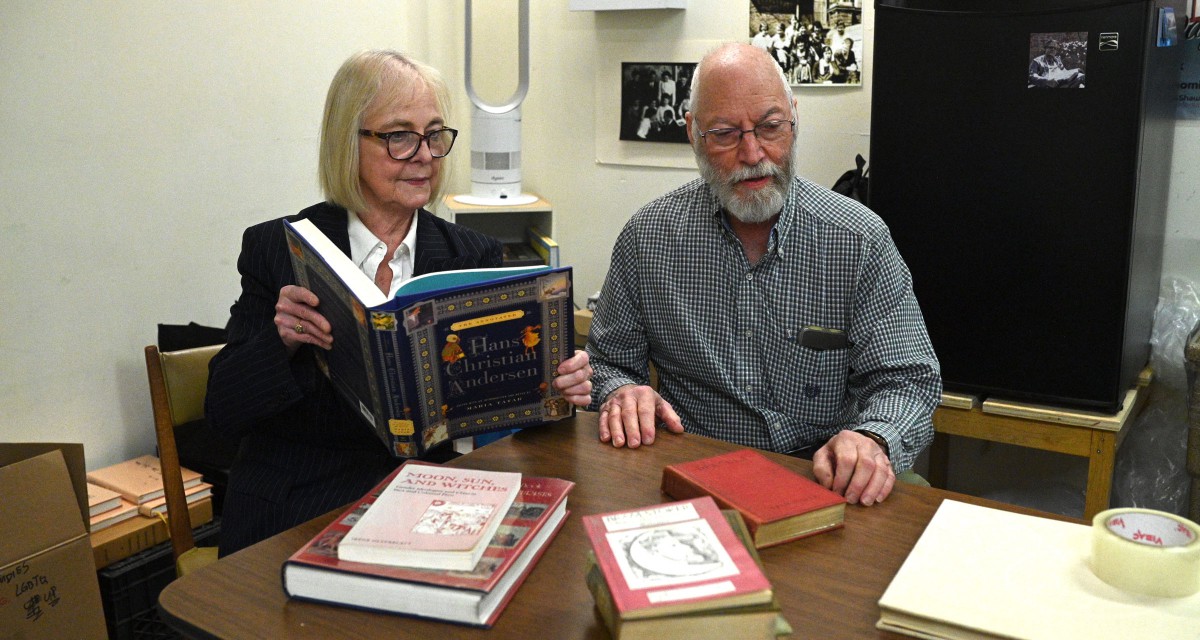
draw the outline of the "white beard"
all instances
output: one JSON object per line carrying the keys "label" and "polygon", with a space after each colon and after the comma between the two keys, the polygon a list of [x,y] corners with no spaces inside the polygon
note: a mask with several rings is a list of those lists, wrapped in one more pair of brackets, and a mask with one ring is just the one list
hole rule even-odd
{"label": "white beard", "polygon": [[[721,174],[709,161],[707,157],[699,148],[694,148],[700,175],[709,184],[720,203],[728,213],[742,222],[749,224],[761,223],[769,220],[781,211],[793,177],[791,153],[787,154],[782,166],[765,159],[753,167],[740,167],[727,174]],[[746,197],[738,194],[735,187],[741,181],[770,175],[772,183]]]}

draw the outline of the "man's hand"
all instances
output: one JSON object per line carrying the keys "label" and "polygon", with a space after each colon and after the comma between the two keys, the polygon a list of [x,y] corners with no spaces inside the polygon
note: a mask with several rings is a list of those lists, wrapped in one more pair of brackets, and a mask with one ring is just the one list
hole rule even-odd
{"label": "man's hand", "polygon": [[888,457],[876,442],[864,435],[850,430],[844,430],[833,437],[813,455],[813,471],[816,478],[822,485],[845,497],[849,503],[869,506],[886,499],[895,485],[896,478]]}
{"label": "man's hand", "polygon": [[599,424],[599,437],[601,442],[610,442],[615,447],[627,446],[633,448],[654,443],[657,422],[661,420],[662,425],[674,433],[682,433],[684,428],[678,416],[671,406],[650,385],[623,385],[614,390],[600,407]]}
{"label": "man's hand", "polygon": [[324,349],[330,349],[332,344],[331,325],[316,308],[320,304],[317,296],[308,289],[294,285],[287,285],[281,289],[275,308],[274,324],[282,341],[291,355],[303,344],[311,344]]}
{"label": "man's hand", "polygon": [[554,387],[570,402],[578,406],[586,407],[591,401],[592,384],[590,380],[593,370],[589,363],[587,351],[579,350],[572,357],[562,362],[557,369],[558,374],[553,383]]}

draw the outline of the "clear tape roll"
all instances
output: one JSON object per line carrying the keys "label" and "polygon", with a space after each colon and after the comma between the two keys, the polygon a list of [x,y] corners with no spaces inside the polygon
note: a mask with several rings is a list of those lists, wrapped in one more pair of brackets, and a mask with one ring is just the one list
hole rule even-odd
{"label": "clear tape roll", "polygon": [[1092,570],[1099,578],[1120,589],[1161,597],[1184,597],[1200,591],[1200,526],[1180,516],[1150,509],[1120,508],[1103,511],[1093,518],[1092,544]]}

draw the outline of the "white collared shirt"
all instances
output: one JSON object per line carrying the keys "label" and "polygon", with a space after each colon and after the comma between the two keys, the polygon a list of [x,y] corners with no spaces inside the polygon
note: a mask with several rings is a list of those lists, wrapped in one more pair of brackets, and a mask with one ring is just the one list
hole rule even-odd
{"label": "white collared shirt", "polygon": [[[348,219],[348,230],[352,261],[373,281],[387,250],[386,244],[374,235],[359,218],[356,213],[350,212]],[[414,211],[412,222],[404,239],[388,262],[393,274],[388,297],[394,296],[398,288],[413,275],[415,260],[415,248],[417,221],[418,217]]]}

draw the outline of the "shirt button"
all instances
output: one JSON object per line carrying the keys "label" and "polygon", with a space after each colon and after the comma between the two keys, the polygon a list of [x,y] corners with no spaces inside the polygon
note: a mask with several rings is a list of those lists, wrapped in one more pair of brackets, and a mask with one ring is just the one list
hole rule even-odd
{"label": "shirt button", "polygon": [[748,393],[749,393],[752,391],[752,387],[751,385],[747,385],[744,387],[744,391]]}
{"label": "shirt button", "polygon": [[747,273],[746,276],[746,280],[748,281],[752,281],[754,276],[753,275],[752,273]]}

